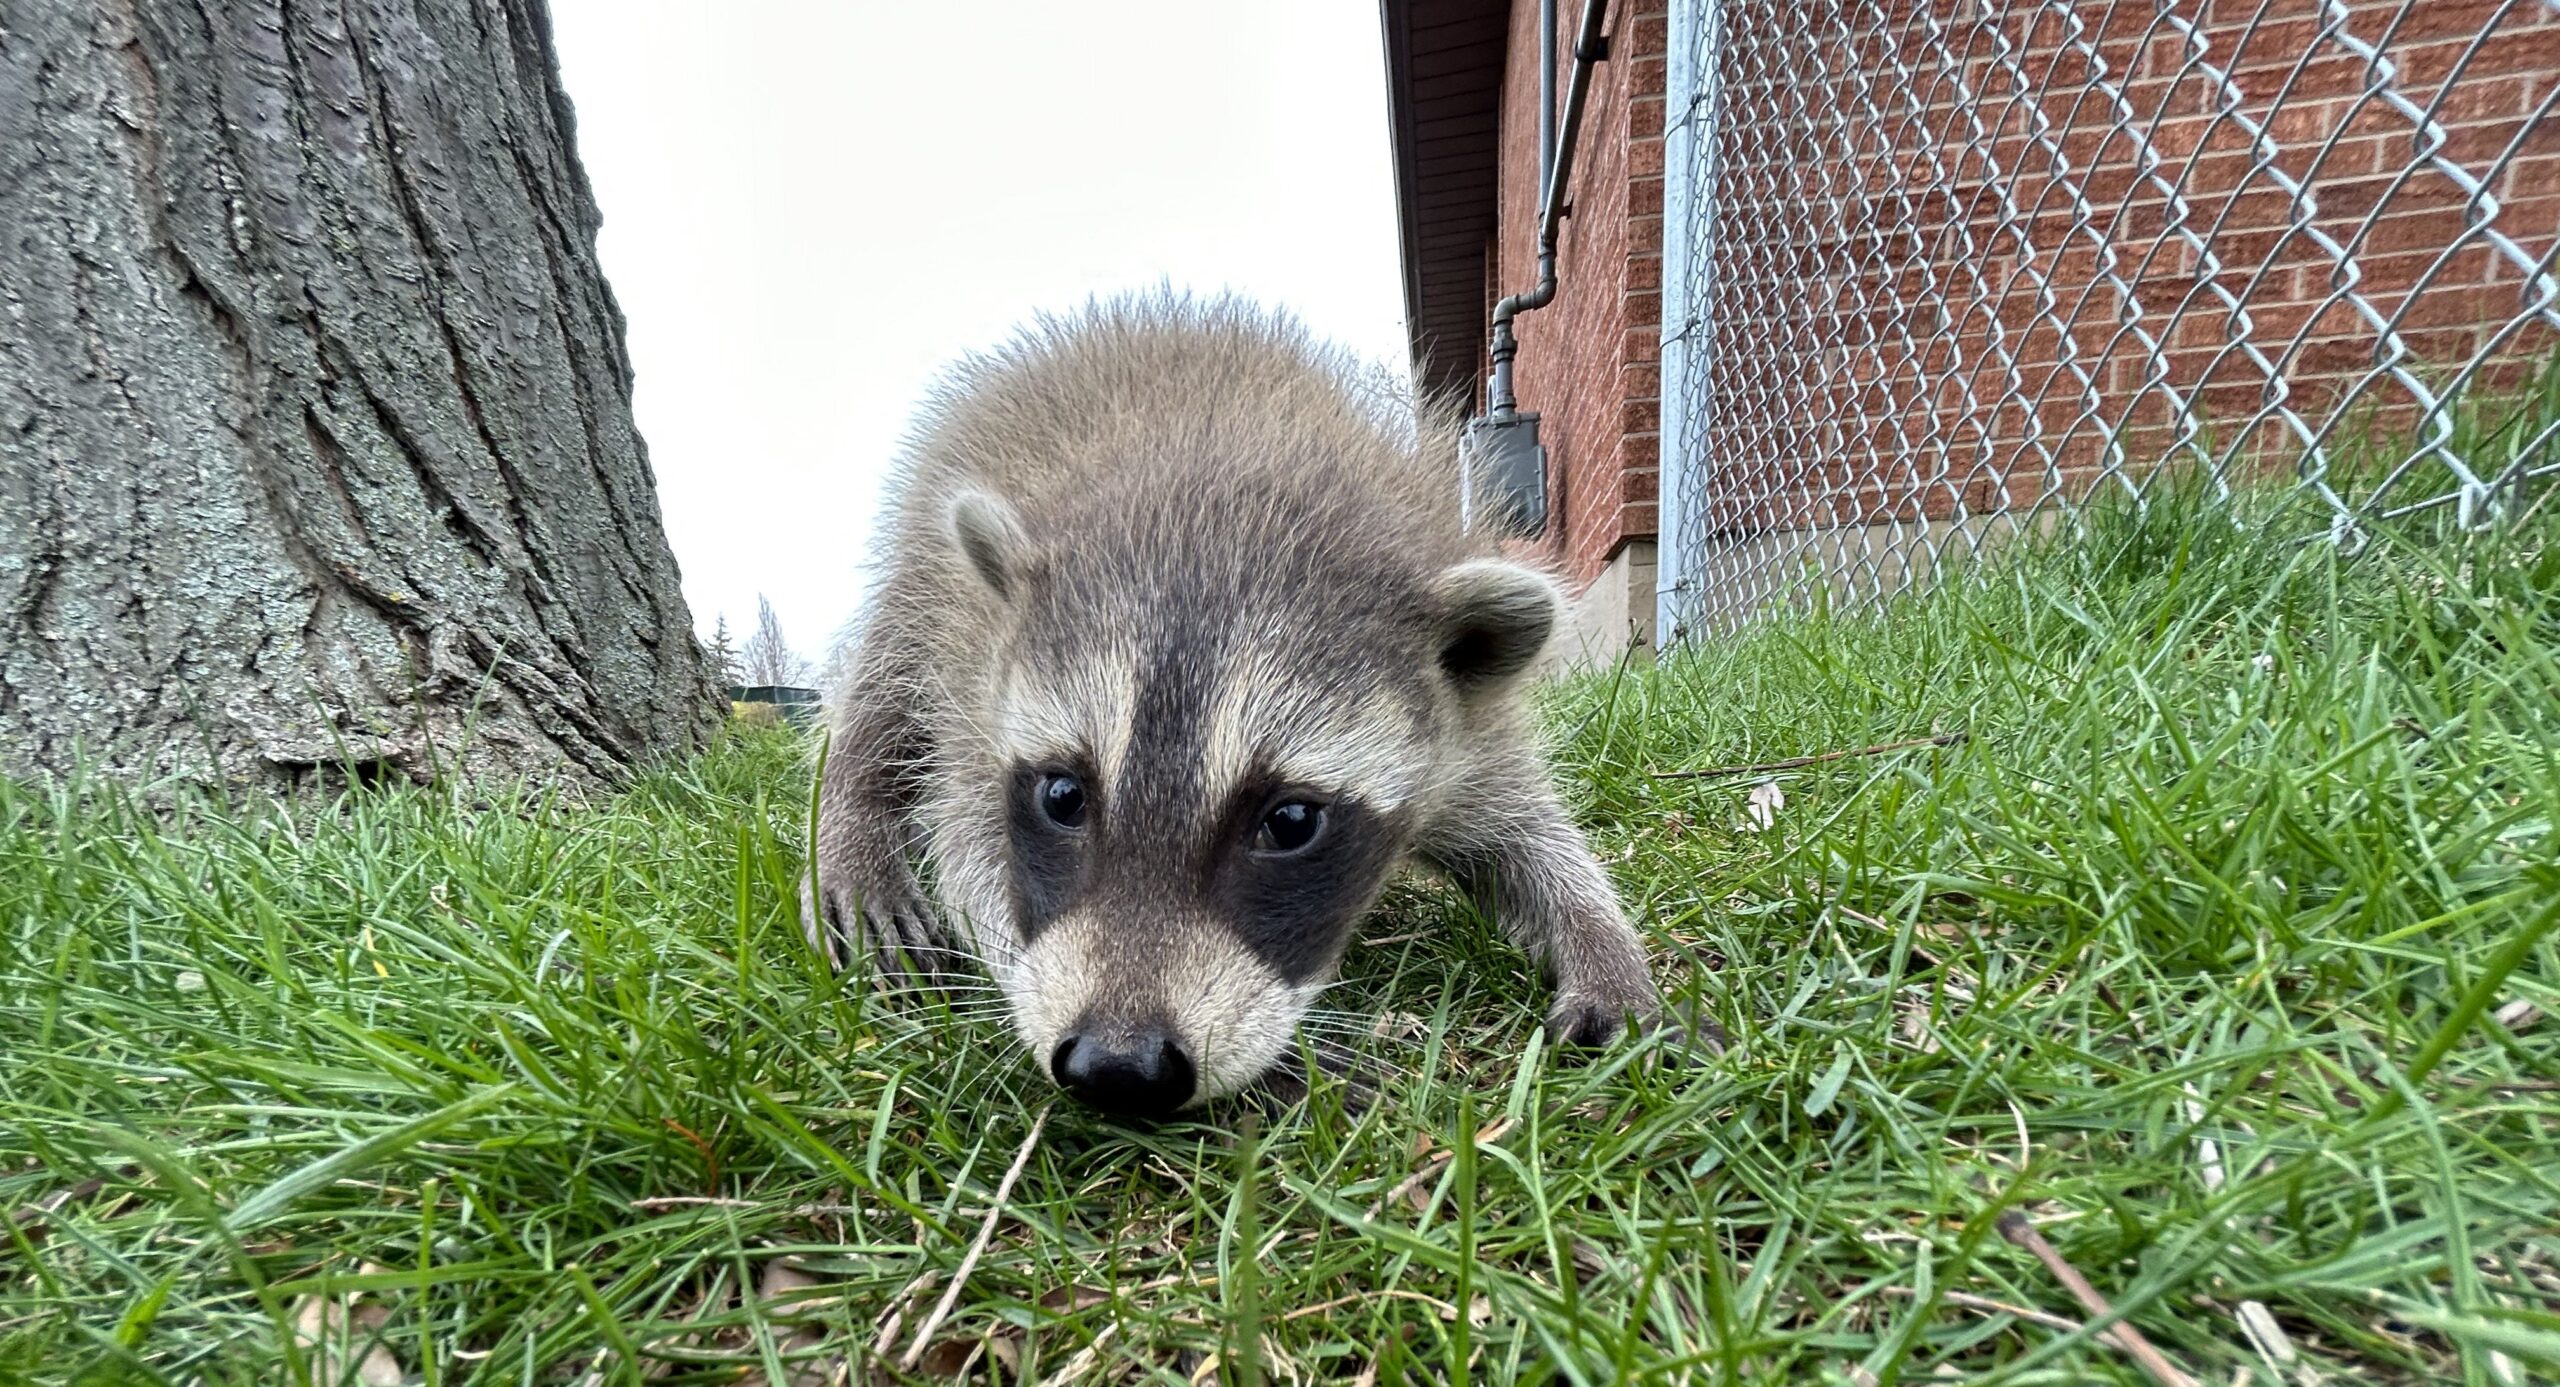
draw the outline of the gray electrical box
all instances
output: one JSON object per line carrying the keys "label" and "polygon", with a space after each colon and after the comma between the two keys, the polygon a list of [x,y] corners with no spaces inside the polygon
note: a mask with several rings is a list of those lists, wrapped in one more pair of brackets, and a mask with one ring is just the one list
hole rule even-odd
{"label": "gray electrical box", "polygon": [[1514,413],[1506,418],[1478,417],[1467,422],[1462,441],[1472,482],[1464,503],[1469,529],[1485,526],[1530,538],[1542,532],[1546,517],[1546,451],[1539,442],[1537,413]]}

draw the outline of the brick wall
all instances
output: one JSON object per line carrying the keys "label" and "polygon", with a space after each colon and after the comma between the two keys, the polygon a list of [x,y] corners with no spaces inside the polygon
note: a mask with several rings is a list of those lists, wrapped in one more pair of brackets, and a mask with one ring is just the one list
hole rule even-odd
{"label": "brick wall", "polygon": [[[2536,2],[2349,0],[2344,26],[2326,30],[2318,0],[2177,0],[2165,20],[2151,4],[1986,6],[1970,0],[1773,0],[1728,7],[1715,326],[1706,429],[1714,466],[1707,529],[1731,533],[1976,510],[2087,486],[2119,424],[2133,465],[2161,456],[2201,428],[2238,458],[2290,463],[2303,445],[2262,409],[2272,390],[2315,428],[2353,396],[2357,427],[2407,425],[2416,397],[2377,367],[2383,334],[2355,301],[2396,331],[2404,369],[2440,381],[2485,352],[2481,382],[2510,386],[2560,349],[2541,322],[2510,331],[2528,297],[2526,277],[2473,224],[2489,207],[2421,158],[2412,120],[2370,91],[2384,87],[2437,114],[2446,158],[2491,178],[2492,230],[2539,259],[2560,235],[2560,10]],[[2342,33],[2375,45],[2394,77],[2338,40]]]}
{"label": "brick wall", "polygon": [[[1541,414],[1541,439],[1549,451],[1550,525],[1539,546],[1574,588],[1588,584],[1626,541],[1655,534],[1663,89],[1666,22],[1662,0],[1619,0],[1609,16],[1609,58],[1595,69],[1577,149],[1559,255],[1559,291],[1553,303],[1516,319],[1515,391],[1521,408]],[[1539,3],[1514,0],[1501,107],[1499,234],[1491,247],[1487,317],[1499,297],[1529,290],[1536,283]],[[1559,2],[1558,107],[1571,70],[1570,48],[1582,6]]]}

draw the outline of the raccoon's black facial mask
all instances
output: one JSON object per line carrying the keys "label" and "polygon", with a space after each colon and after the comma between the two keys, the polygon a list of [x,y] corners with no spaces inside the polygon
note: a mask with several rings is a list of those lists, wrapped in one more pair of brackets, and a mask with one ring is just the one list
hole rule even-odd
{"label": "raccoon's black facial mask", "polygon": [[1223,850],[1214,859],[1204,904],[1264,964],[1290,983],[1305,983],[1331,966],[1339,954],[1349,928],[1370,903],[1400,853],[1391,824],[1357,797],[1328,798],[1294,787],[1240,790],[1225,827]]}
{"label": "raccoon's black facial mask", "polygon": [[1056,919],[1087,904],[1100,905],[1129,934],[1145,933],[1153,916],[1221,926],[1282,979],[1302,983],[1335,960],[1348,927],[1374,894],[1399,852],[1391,825],[1359,799],[1295,786],[1239,786],[1207,833],[1115,819],[1112,802],[1095,793],[1084,773],[1064,766],[1022,766],[1010,777],[1008,821],[1018,932],[1028,944]]}
{"label": "raccoon's black facial mask", "polygon": [[1008,819],[1018,931],[1025,943],[1034,938],[1042,926],[1073,905],[1084,886],[1087,864],[1085,839],[1096,810],[1084,776],[1070,768],[1026,766],[1014,771],[1008,793]]}

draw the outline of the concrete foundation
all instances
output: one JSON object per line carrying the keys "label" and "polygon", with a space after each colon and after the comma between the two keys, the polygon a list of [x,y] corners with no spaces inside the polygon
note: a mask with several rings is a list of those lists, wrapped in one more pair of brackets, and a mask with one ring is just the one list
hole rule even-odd
{"label": "concrete foundation", "polygon": [[1597,578],[1568,604],[1563,625],[1551,643],[1539,674],[1551,677],[1613,665],[1633,651],[1636,659],[1649,661],[1654,644],[1656,603],[1656,542],[1650,539],[1628,541],[1607,563]]}

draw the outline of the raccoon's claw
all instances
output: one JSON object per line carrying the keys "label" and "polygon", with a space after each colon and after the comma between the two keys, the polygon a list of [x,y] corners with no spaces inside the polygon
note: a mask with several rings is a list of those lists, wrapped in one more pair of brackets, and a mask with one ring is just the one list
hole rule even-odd
{"label": "raccoon's claw", "polygon": [[829,893],[816,891],[812,882],[804,878],[800,886],[800,904],[804,938],[809,945],[828,965],[831,971],[841,969],[844,964],[844,941],[840,939],[837,927],[840,916]]}
{"label": "raccoon's claw", "polygon": [[1701,1013],[1689,1012],[1678,1018],[1656,1018],[1648,1027],[1648,1033],[1659,1035],[1658,1059],[1662,1065],[1685,1066],[1726,1055],[1729,1038],[1718,1024]]}
{"label": "raccoon's claw", "polygon": [[942,944],[921,901],[906,891],[890,890],[853,894],[859,905],[848,905],[843,890],[823,890],[813,908],[804,886],[804,927],[812,944],[835,971],[842,971],[867,951],[881,979],[928,981],[944,971],[939,965],[950,951]]}
{"label": "raccoon's claw", "polygon": [[1582,1048],[1605,1047],[1619,1038],[1633,1025],[1639,1025],[1655,1011],[1652,1000],[1622,1000],[1569,992],[1559,997],[1549,1013],[1546,1024],[1550,1043],[1561,1047]]}
{"label": "raccoon's claw", "polygon": [[1546,1024],[1550,1045],[1561,1048],[1586,1049],[1607,1047],[1629,1028],[1629,1013],[1600,1003],[1580,1002],[1558,1007],[1549,1014]]}
{"label": "raccoon's claw", "polygon": [[1560,998],[1550,1013],[1547,1024],[1550,1042],[1560,1047],[1585,1049],[1610,1045],[1630,1032],[1660,1037],[1663,1055],[1674,1062],[1724,1054],[1727,1037],[1715,1022],[1693,1009],[1682,1009],[1678,1015],[1666,1015],[1650,997],[1639,1003],[1615,1002],[1569,994]]}

